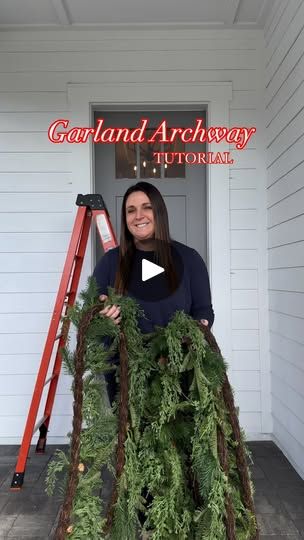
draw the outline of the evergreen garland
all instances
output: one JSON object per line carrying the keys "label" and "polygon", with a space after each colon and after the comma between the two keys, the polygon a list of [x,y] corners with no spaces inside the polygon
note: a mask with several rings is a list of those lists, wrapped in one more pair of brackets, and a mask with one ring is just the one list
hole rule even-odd
{"label": "evergreen garland", "polygon": [[[210,330],[195,321],[183,312],[177,312],[166,328],[157,328],[153,334],[143,336],[139,330],[137,321],[142,312],[131,298],[119,296],[110,288],[107,303],[121,306],[121,324],[117,327],[110,318],[97,316],[104,304],[99,303],[96,283],[92,278],[81,296],[82,303],[77,303],[68,316],[78,329],[76,353],[63,350],[65,368],[73,377],[74,407],[73,429],[69,454],[58,452],[48,468],[47,491],[51,496],[60,477],[64,498],[55,539],[136,540],[138,533],[150,530],[151,540],[258,540],[258,534],[253,502],[253,487],[246,461],[246,455],[250,457],[234,406],[233,395],[226,373],[226,365]],[[117,403],[109,408],[102,375],[112,369],[116,370],[120,388]],[[101,484],[101,470],[105,466],[115,475],[113,491],[107,509],[103,509],[100,496]],[[109,359],[119,351],[120,367],[111,366]],[[106,337],[111,338],[110,348],[103,345],[102,341]]]}

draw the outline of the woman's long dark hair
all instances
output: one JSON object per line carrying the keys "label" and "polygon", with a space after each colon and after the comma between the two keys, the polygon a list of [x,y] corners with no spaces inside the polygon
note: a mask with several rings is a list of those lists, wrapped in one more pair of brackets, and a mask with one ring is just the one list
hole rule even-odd
{"label": "woman's long dark hair", "polygon": [[174,293],[178,284],[178,278],[174,266],[172,255],[168,216],[167,209],[162,196],[157,188],[151,184],[141,181],[127,189],[123,199],[121,214],[121,225],[119,259],[115,282],[115,291],[121,294],[126,294],[131,274],[131,271],[136,248],[133,237],[127,227],[126,214],[126,203],[128,196],[132,193],[140,191],[145,193],[150,200],[152,207],[154,217],[155,229],[155,262],[164,268],[170,291]]}

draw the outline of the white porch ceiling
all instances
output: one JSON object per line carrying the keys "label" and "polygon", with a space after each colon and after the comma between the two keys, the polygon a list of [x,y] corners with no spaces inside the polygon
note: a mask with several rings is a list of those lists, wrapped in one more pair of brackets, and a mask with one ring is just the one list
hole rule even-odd
{"label": "white porch ceiling", "polygon": [[184,25],[208,28],[247,28],[256,29],[263,28],[267,17],[277,0],[137,0],[0,0],[0,28],[49,26],[54,27],[78,27],[82,26],[123,27],[152,25],[157,27],[166,26],[180,27]]}

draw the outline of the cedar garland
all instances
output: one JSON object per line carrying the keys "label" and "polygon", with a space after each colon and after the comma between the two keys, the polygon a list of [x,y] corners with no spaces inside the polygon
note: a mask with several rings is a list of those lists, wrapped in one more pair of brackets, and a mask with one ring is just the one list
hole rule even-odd
{"label": "cedar garland", "polygon": [[[85,466],[79,463],[82,449],[81,435],[83,416],[82,409],[84,405],[84,372],[89,366],[85,357],[87,347],[86,336],[90,324],[101,309],[101,303],[93,306],[91,301],[89,308],[82,311],[79,320],[75,317],[78,327],[77,344],[75,356],[74,382],[73,389],[74,399],[73,410],[74,414],[69,467],[64,501],[55,535],[55,540],[64,540],[70,533],[74,538],[74,529],[76,533],[75,538],[80,538],[71,520],[72,509],[75,503],[75,499],[79,478],[79,472],[83,472]],[[129,383],[132,392],[132,377],[129,382],[129,376],[134,368],[134,355],[132,326],[122,325],[124,331],[118,329],[120,361],[119,376],[120,385],[118,409],[118,424],[115,467],[116,473],[116,480],[111,495],[106,517],[103,523],[103,533],[107,536],[116,520],[116,503],[120,501],[122,490],[119,482],[125,466],[128,479],[128,454],[126,450],[127,435],[132,432],[129,423],[129,405],[132,419],[132,403],[129,403]],[[243,507],[248,510],[254,519],[254,507],[243,441],[233,397],[233,393],[226,373],[224,373],[221,383],[216,392],[226,409],[225,423],[231,425],[232,435],[229,440],[234,443],[234,450],[239,479],[239,494]],[[227,540],[236,540],[237,536],[235,510],[229,488],[222,499],[225,510],[222,514],[222,520]],[[220,468],[228,479],[229,475],[228,444],[225,435],[225,431],[219,419],[218,422],[215,442]],[[187,482],[197,509],[204,506],[205,502],[200,494],[198,479],[191,463],[191,459],[187,459]],[[220,350],[214,337],[208,327],[197,323],[211,349],[216,354],[221,355]],[[160,352],[155,358],[163,373],[169,373],[171,356]],[[190,350],[193,339],[187,335],[183,338],[179,337],[180,341]],[[258,540],[258,531],[250,535],[250,540]],[[185,320],[185,327],[191,333],[193,327]],[[192,333],[195,344],[201,341]],[[83,501],[78,509],[82,507],[87,504]],[[55,467],[49,477],[54,476]],[[128,349],[130,354],[130,364],[128,360]],[[179,327],[184,329],[184,322]]]}
{"label": "cedar garland", "polygon": [[[236,458],[241,484],[242,495],[244,506],[254,514],[255,514],[254,502],[251,493],[249,476],[244,448],[240,443],[241,439],[241,433],[232,390],[228,379],[227,372],[224,375],[224,382],[222,388],[222,394],[228,413],[230,422],[232,429],[235,442],[237,442],[236,451]],[[221,355],[221,352],[214,336],[209,328],[201,323],[197,323],[202,331],[207,342],[213,351]],[[227,534],[227,538],[230,538],[228,532],[233,530],[231,510],[231,501],[229,501],[229,497],[227,497],[226,505],[227,509],[227,519],[226,524]],[[218,438],[221,460],[221,464],[226,472],[225,468],[227,468],[226,462],[227,456],[224,458],[225,453],[223,441],[221,440],[223,436],[218,434]],[[259,533],[256,529],[256,533],[252,540],[259,540]],[[231,538],[235,538],[235,532],[234,534]]]}
{"label": "cedar garland", "polygon": [[[227,540],[235,540],[235,517],[232,503],[230,494],[227,493],[226,496],[225,506],[226,510],[225,523],[227,538]],[[217,432],[217,439],[218,449],[220,461],[221,466],[227,477],[229,472],[228,458],[227,447],[224,435],[222,430],[218,425]]]}
{"label": "cedar garland", "polygon": [[119,404],[119,408],[118,415],[119,419],[118,432],[118,441],[116,453],[116,481],[112,491],[107,512],[107,520],[105,528],[105,532],[108,532],[112,526],[114,514],[114,506],[118,498],[118,483],[124,467],[125,461],[125,447],[124,445],[126,440],[128,428],[128,355],[127,351],[126,338],[122,330],[120,333],[120,373]]}
{"label": "cedar garland", "polygon": [[[225,375],[224,382],[222,390],[224,401],[228,411],[231,426],[233,431],[234,439],[238,443],[236,447],[236,459],[241,483],[241,487],[244,506],[254,514],[254,505],[251,493],[248,471],[244,449],[240,443],[241,437],[240,428],[236,411],[234,404],[234,400],[232,390],[226,374]],[[258,530],[252,540],[258,540],[259,538]]]}
{"label": "cedar garland", "polygon": [[73,425],[71,441],[71,449],[70,464],[65,499],[62,506],[57,527],[55,534],[55,540],[65,540],[69,525],[74,496],[77,488],[79,470],[78,472],[80,449],[80,437],[82,426],[83,387],[84,363],[84,357],[86,349],[86,332],[92,320],[101,309],[101,304],[93,306],[85,312],[79,324],[79,328],[77,336],[77,342],[75,360],[75,376],[73,390],[74,403],[73,404]]}

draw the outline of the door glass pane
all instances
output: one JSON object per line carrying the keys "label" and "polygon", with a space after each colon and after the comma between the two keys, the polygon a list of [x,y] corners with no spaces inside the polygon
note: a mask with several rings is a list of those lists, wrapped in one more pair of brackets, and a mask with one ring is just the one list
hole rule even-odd
{"label": "door glass pane", "polygon": [[[186,172],[185,163],[179,163],[183,158],[176,155],[185,151],[185,143],[178,139],[171,143],[160,143],[159,141],[138,143],[125,143],[121,141],[115,144],[115,177],[118,179],[145,179],[180,178],[186,178]],[[167,163],[164,163],[164,155],[160,158],[161,163],[157,163],[158,160],[153,156],[155,152],[167,153]],[[152,136],[156,128],[151,128],[146,130],[145,135],[146,141]]]}
{"label": "door glass pane", "polygon": [[[164,178],[185,178],[185,163],[178,163],[178,161],[182,161],[182,159],[175,156],[174,162],[173,159],[172,153],[176,153],[185,152],[185,143],[180,140],[177,140],[173,143],[164,143],[164,152],[168,153],[167,158],[167,163],[164,167]],[[173,163],[169,162],[173,161]]]}
{"label": "door glass pane", "polygon": [[[140,178],[161,178],[161,168],[160,164],[157,164],[155,159],[153,156],[154,152],[161,152],[161,144],[157,141],[156,141],[152,143],[143,142],[145,143],[140,143]],[[146,139],[148,140],[153,135],[154,129],[146,129]]]}
{"label": "door glass pane", "polygon": [[116,173],[115,175],[117,179],[125,178],[130,179],[137,178],[137,158],[136,143],[125,143],[121,141],[115,144],[115,163]]}

